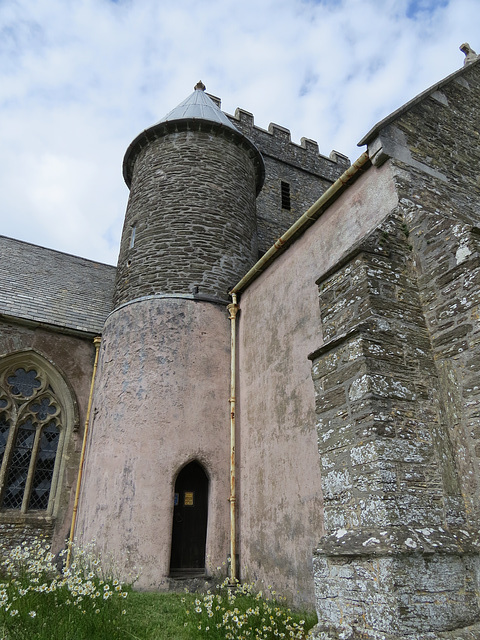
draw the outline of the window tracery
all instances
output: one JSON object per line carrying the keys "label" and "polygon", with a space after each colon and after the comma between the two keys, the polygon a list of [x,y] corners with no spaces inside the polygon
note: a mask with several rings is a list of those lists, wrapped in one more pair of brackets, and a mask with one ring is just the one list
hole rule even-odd
{"label": "window tracery", "polygon": [[55,474],[62,437],[64,433],[64,412],[61,402],[51,385],[48,376],[36,363],[20,364],[15,362],[0,372],[0,510],[18,510],[23,513],[31,511],[47,511],[54,493],[53,488]]}

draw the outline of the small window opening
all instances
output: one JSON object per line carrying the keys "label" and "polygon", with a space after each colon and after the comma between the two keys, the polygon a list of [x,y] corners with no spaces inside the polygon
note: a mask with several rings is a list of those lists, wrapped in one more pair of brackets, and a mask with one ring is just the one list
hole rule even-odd
{"label": "small window opening", "polygon": [[131,228],[131,234],[130,243],[129,247],[130,249],[134,247],[135,241],[136,229],[136,225],[132,225]]}
{"label": "small window opening", "polygon": [[291,210],[290,187],[289,183],[287,183],[283,181],[281,181],[281,193],[282,205],[282,209]]}

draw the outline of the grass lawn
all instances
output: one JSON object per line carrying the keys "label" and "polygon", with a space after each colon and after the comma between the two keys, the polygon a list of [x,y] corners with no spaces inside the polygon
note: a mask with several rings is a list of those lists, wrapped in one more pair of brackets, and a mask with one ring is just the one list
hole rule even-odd
{"label": "grass lawn", "polygon": [[[130,592],[128,598],[128,611],[127,616],[121,619],[122,627],[126,638],[131,638],[137,640],[193,640],[201,637],[228,638],[225,629],[217,631],[211,628],[210,632],[205,632],[205,623],[209,624],[206,615],[196,615],[199,621],[203,619],[203,632],[199,631],[196,624],[191,624],[195,606],[195,599],[200,598],[205,614],[204,596],[193,594]],[[302,619],[306,621],[303,627],[306,632],[316,624],[317,620],[315,613],[293,613],[292,616],[297,622]],[[238,630],[238,634],[231,637],[244,638],[242,630]],[[245,610],[245,603],[238,602],[239,610]],[[269,634],[263,632],[260,637],[270,638]],[[302,633],[293,637],[300,638],[307,637]],[[190,616],[186,615],[186,609],[190,610]],[[187,619],[189,624],[185,626]]]}
{"label": "grass lawn", "polygon": [[134,638],[140,640],[189,640],[194,636],[184,627],[185,617],[185,605],[182,601],[183,595],[174,593],[161,593],[130,592],[128,596],[128,614],[120,620],[125,633],[125,639]]}
{"label": "grass lawn", "polygon": [[306,640],[309,629],[316,623],[316,615],[292,612],[273,590],[267,589],[265,593],[259,592],[251,585],[237,583],[232,589],[227,580],[203,594],[175,593],[135,592],[104,571],[99,559],[92,554],[92,546],[74,547],[74,559],[69,568],[58,570],[45,540],[39,539],[30,545],[26,544],[5,551],[3,561],[0,555],[0,640],[201,640],[273,640],[279,639]]}

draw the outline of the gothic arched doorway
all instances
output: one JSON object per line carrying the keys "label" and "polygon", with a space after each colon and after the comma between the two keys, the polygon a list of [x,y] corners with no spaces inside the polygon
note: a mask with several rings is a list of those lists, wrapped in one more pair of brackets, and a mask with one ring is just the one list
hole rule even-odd
{"label": "gothic arched doorway", "polygon": [[209,480],[203,468],[198,462],[194,461],[186,465],[179,473],[175,485],[170,570],[171,576],[179,573],[198,572],[203,571],[205,567],[205,557],[208,511],[208,490]]}

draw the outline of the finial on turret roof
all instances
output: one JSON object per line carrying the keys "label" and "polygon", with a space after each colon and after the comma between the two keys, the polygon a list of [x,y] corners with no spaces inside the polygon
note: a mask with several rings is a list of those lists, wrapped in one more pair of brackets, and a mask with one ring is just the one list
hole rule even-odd
{"label": "finial on turret roof", "polygon": [[470,46],[468,43],[463,43],[459,48],[465,55],[464,65],[470,64],[470,63],[474,61],[479,57],[476,53]]}
{"label": "finial on turret roof", "polygon": [[200,90],[205,91],[206,89],[206,87],[201,80],[195,85],[194,90]]}

